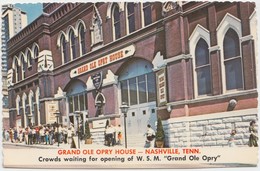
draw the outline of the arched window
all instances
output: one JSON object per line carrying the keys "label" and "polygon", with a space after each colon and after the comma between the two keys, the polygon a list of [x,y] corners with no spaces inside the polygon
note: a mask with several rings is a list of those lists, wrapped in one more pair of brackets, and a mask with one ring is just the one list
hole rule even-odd
{"label": "arched window", "polygon": [[211,74],[210,61],[209,54],[208,45],[204,39],[200,38],[196,46],[195,51],[195,69],[197,77],[197,81],[198,95],[212,94],[211,93]]}
{"label": "arched window", "polygon": [[60,39],[61,45],[61,51],[62,55],[63,63],[66,63],[70,61],[68,57],[67,50],[67,45],[66,40],[64,35],[62,34]]}
{"label": "arched window", "polygon": [[39,51],[39,47],[36,45],[33,50],[33,52],[35,63],[39,62],[38,61]]}
{"label": "arched window", "polygon": [[149,2],[145,2],[147,3],[143,3],[143,25],[146,26],[152,23],[152,16],[151,3]]}
{"label": "arched window", "polygon": [[26,66],[26,62],[24,58],[25,58],[23,54],[21,57],[21,79],[22,81],[25,77]]}
{"label": "arched window", "polygon": [[120,13],[118,4],[115,3],[114,5],[113,12],[113,18],[114,34],[114,38],[115,40],[121,37],[121,33],[120,20]]}
{"label": "arched window", "polygon": [[82,82],[78,80],[73,80],[71,83],[65,90],[67,92],[66,96],[67,94],[68,105],[70,122],[74,123],[73,122],[73,118],[75,110],[76,111],[86,111],[88,108],[87,94],[86,89],[86,85]]}
{"label": "arched window", "polygon": [[29,49],[27,52],[27,58],[28,68],[32,66],[33,65],[33,61],[31,52]]}
{"label": "arched window", "polygon": [[235,89],[239,89],[243,88],[242,68],[242,59],[240,53],[240,43],[238,35],[234,30],[230,28],[226,33],[224,39],[223,46],[224,56],[224,60],[226,83],[226,89],[229,90]]}
{"label": "arched window", "polygon": [[86,47],[85,40],[86,42],[85,37],[85,33],[84,26],[81,24],[80,23],[79,30],[79,35],[80,49],[80,55],[82,55],[86,53]]}
{"label": "arched window", "polygon": [[20,115],[20,106],[21,108],[20,104],[20,100],[21,102],[20,97],[21,96],[17,95],[16,100],[16,107],[17,115]]}
{"label": "arched window", "polygon": [[128,29],[128,33],[134,32],[135,30],[135,21],[134,8],[134,4],[132,1],[131,3],[127,3],[127,13]]}
{"label": "arched window", "polygon": [[34,103],[35,99],[34,101],[34,95],[32,90],[30,90],[29,97],[28,101],[29,100],[28,104],[29,106],[29,113],[32,115],[31,122],[33,125],[35,122],[35,116],[34,107]]}
{"label": "arched window", "polygon": [[140,104],[156,101],[155,75],[152,69],[152,64],[144,60],[135,60],[128,64],[121,73],[119,77],[119,79],[121,87],[121,94],[122,102],[126,102],[129,106]]}
{"label": "arched window", "polygon": [[15,78],[14,82],[17,83],[19,80],[19,69],[20,71],[18,60],[15,56],[14,61],[15,59],[15,64],[14,68],[15,72],[14,71],[15,77],[13,78]]}
{"label": "arched window", "polygon": [[76,45],[75,34],[73,30],[70,30],[69,34],[70,44],[71,59],[75,59],[76,57]]}

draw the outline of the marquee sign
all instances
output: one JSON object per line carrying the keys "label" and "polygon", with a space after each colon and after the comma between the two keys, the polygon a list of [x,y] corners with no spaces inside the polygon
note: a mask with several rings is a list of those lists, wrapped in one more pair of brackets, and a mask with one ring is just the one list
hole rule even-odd
{"label": "marquee sign", "polygon": [[134,54],[135,50],[134,44],[129,46],[124,48],[107,55],[103,57],[101,57],[95,60],[80,66],[76,68],[71,70],[70,75],[71,78],[73,78],[91,71],[118,61],[131,56]]}

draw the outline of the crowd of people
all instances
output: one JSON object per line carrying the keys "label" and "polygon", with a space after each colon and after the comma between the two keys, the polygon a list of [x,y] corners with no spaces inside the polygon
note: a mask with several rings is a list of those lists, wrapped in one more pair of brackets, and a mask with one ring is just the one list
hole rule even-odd
{"label": "crowd of people", "polygon": [[53,125],[33,126],[28,126],[24,128],[20,126],[21,127],[16,127],[8,129],[10,130],[3,129],[3,141],[15,143],[24,143],[29,145],[38,144],[47,144],[52,145],[57,142],[66,144],[69,143],[69,145],[72,141],[72,137],[75,135],[75,131],[73,125],[69,127],[61,125],[62,124],[51,124]]}
{"label": "crowd of people", "polygon": [[105,128],[105,145],[107,146],[122,145],[122,139],[123,137],[122,132],[121,125],[119,125],[116,127],[115,127],[111,125],[107,125]]}
{"label": "crowd of people", "polygon": [[[75,132],[73,124],[72,123],[69,127],[54,123],[54,124],[50,125],[36,126],[32,127],[28,126],[26,128],[20,127],[16,128],[16,127],[8,129],[10,130],[3,129],[3,141],[15,143],[24,143],[29,145],[38,144],[46,144],[52,145],[57,142],[61,143],[70,144],[72,143],[72,137],[77,134],[77,131]],[[105,133],[104,131],[105,139],[105,145],[107,146],[122,145],[122,138],[123,138],[121,126],[119,124],[116,128],[108,123],[105,128]],[[250,122],[249,133],[250,131],[249,144],[247,144],[251,147],[258,147],[258,138],[256,126],[256,121]],[[151,127],[148,123],[147,130],[145,134],[146,137],[145,148],[153,147],[155,135],[155,131]],[[232,130],[227,144],[231,147],[237,146],[235,144],[235,138],[236,130]],[[84,134],[80,134],[80,139],[82,140]],[[82,127],[80,127],[80,132],[84,131]]]}

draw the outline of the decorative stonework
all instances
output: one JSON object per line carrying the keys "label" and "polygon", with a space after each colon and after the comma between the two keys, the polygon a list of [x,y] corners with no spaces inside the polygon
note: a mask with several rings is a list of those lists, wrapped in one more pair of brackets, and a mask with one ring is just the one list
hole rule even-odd
{"label": "decorative stonework", "polygon": [[91,38],[92,42],[91,46],[93,46],[99,43],[103,42],[102,24],[102,19],[99,12],[97,8],[94,3],[94,8],[92,20],[92,26],[90,28],[91,34]]}
{"label": "decorative stonework", "polygon": [[65,98],[66,94],[66,92],[65,92],[60,88],[62,87],[58,87],[57,94],[54,95],[55,100],[56,99]]}
{"label": "decorative stonework", "polygon": [[38,72],[47,71],[53,71],[54,68],[53,63],[52,52],[48,50],[44,50],[39,53],[38,66]]}
{"label": "decorative stonework", "polygon": [[155,56],[152,62],[153,66],[153,70],[156,71],[166,66],[167,63],[164,59],[163,54],[162,56],[160,51],[158,51]]}
{"label": "decorative stonework", "polygon": [[14,73],[13,69],[9,69],[7,75],[7,86],[10,87],[8,86],[13,86],[14,85],[13,80],[13,71]]}

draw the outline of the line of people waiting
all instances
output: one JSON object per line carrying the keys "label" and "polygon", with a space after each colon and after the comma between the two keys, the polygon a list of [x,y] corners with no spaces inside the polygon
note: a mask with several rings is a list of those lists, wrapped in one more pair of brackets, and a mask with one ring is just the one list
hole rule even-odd
{"label": "line of people waiting", "polygon": [[75,134],[75,131],[73,125],[69,127],[59,124],[58,128],[58,124],[55,123],[50,125],[51,124],[40,126],[34,126],[32,127],[28,126],[25,128],[21,127],[21,126],[17,128],[15,127],[8,130],[3,129],[3,141],[7,142],[18,143],[24,143],[29,145],[38,144],[46,144],[52,145],[57,142],[67,144],[67,143],[71,144],[72,140],[72,138]]}

